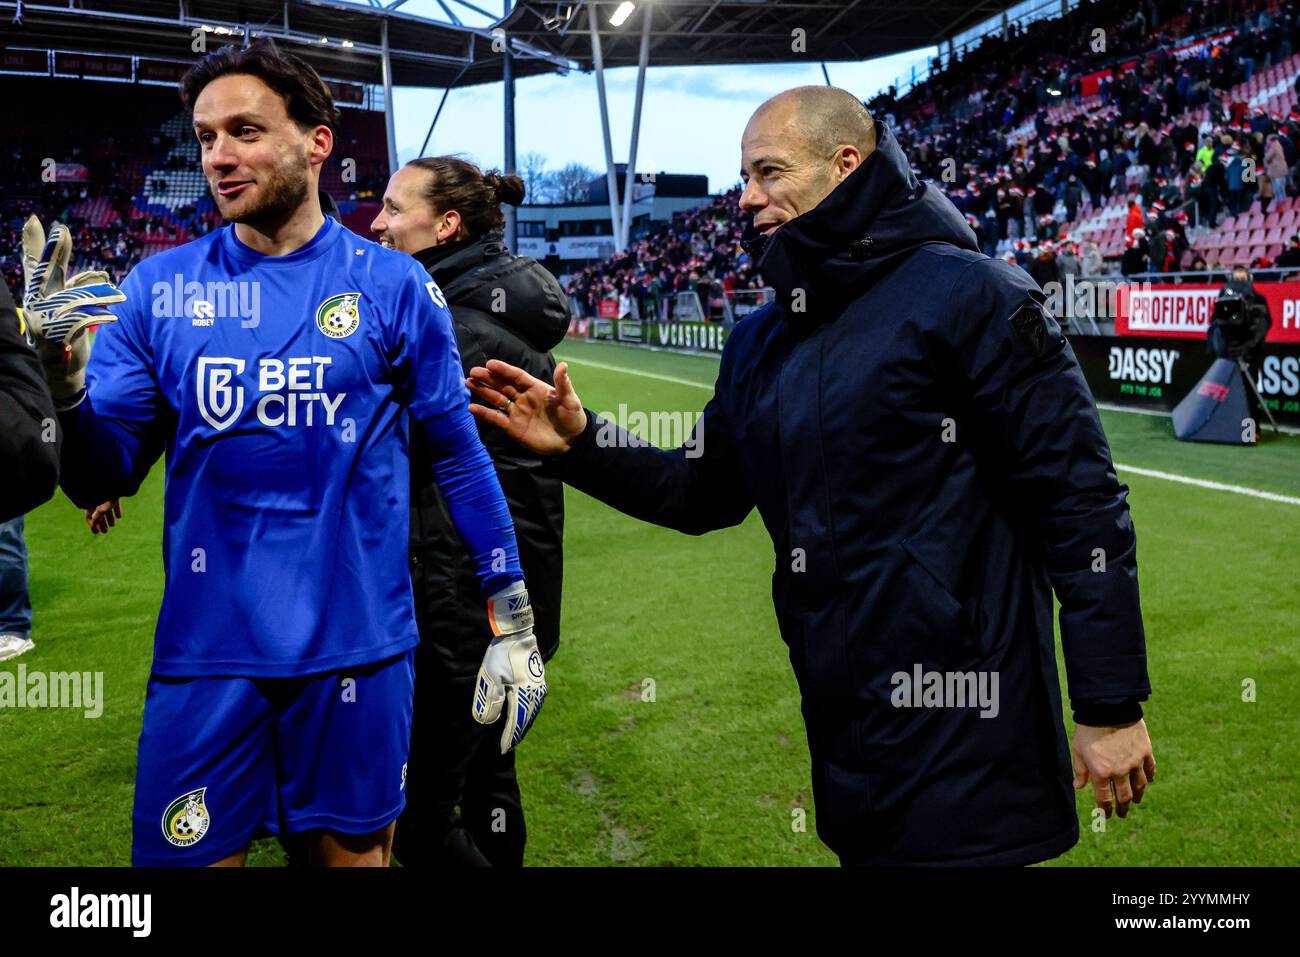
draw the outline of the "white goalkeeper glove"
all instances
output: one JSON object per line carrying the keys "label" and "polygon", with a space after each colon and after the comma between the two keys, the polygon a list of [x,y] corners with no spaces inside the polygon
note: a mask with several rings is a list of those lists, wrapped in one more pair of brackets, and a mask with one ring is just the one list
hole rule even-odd
{"label": "white goalkeeper glove", "polygon": [[519,581],[493,595],[488,602],[489,619],[494,636],[489,645],[478,673],[472,710],[473,717],[482,724],[492,724],[501,716],[504,704],[505,720],[500,742],[501,753],[505,754],[522,740],[539,712],[547,692],[543,663],[533,631],[533,614],[525,583]]}
{"label": "white goalkeeper glove", "polygon": [[89,270],[67,278],[72,245],[70,233],[62,223],[53,223],[48,238],[37,216],[30,216],[23,228],[24,316],[29,338],[41,361],[46,381],[57,409],[67,410],[79,404],[84,397],[85,368],[90,355],[90,337],[84,334],[88,326],[117,321],[107,306],[125,301],[126,296],[112,284],[106,272]]}

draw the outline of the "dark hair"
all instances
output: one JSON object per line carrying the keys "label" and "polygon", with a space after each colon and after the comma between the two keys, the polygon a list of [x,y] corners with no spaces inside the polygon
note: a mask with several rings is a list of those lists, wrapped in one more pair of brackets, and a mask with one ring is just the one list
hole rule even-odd
{"label": "dark hair", "polygon": [[432,174],[423,195],[436,212],[457,211],[460,215],[465,238],[477,239],[494,227],[505,225],[500,203],[516,206],[522,202],[527,189],[521,177],[492,170],[485,173],[473,164],[452,155],[412,159],[406,166],[425,170]]}
{"label": "dark hair", "polygon": [[200,93],[213,80],[226,75],[249,75],[257,77],[284,99],[289,116],[304,130],[324,125],[336,132],[340,123],[340,114],[328,87],[309,63],[297,55],[282,51],[272,40],[264,38],[254,41],[246,47],[227,45],[205,56],[186,73],[178,85],[184,107],[191,112]]}

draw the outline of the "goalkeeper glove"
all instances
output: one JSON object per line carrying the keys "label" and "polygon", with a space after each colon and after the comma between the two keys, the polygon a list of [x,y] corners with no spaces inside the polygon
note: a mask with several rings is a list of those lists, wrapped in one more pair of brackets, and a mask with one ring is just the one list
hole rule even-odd
{"label": "goalkeeper glove", "polygon": [[90,355],[90,336],[83,334],[89,325],[117,321],[107,306],[125,301],[126,296],[115,287],[104,271],[88,271],[66,278],[71,254],[71,235],[62,223],[53,223],[48,238],[38,218],[32,215],[23,227],[24,315],[29,338],[41,361],[46,381],[58,410],[65,411],[78,405],[84,397],[85,368]]}
{"label": "goalkeeper glove", "polygon": [[500,717],[504,704],[505,720],[500,742],[501,753],[505,754],[523,738],[539,712],[547,692],[543,663],[533,631],[533,613],[524,581],[519,581],[493,595],[488,602],[489,619],[494,635],[478,673],[472,711],[474,718],[482,724],[492,724]]}

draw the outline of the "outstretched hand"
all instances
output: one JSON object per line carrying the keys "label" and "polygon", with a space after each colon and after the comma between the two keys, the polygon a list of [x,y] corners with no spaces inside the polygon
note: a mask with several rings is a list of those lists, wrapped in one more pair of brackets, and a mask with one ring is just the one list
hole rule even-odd
{"label": "outstretched hand", "polygon": [[1154,782],[1156,766],[1151,743],[1144,721],[1140,719],[1132,724],[1115,727],[1096,727],[1076,725],[1072,753],[1075,776],[1073,783],[1076,789],[1085,787],[1091,778],[1097,806],[1103,809],[1106,818],[1117,812],[1120,818],[1127,816],[1131,803],[1141,803],[1147,784]]}
{"label": "outstretched hand", "polygon": [[513,439],[538,454],[553,455],[565,453],[586,427],[587,419],[567,372],[567,362],[556,365],[554,386],[517,367],[493,358],[485,365],[472,368],[466,384],[482,404],[471,403],[470,410],[477,418],[504,430]]}

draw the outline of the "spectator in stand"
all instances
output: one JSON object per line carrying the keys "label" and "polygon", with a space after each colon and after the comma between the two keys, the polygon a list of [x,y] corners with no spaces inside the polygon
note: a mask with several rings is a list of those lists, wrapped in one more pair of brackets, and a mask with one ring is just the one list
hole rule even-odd
{"label": "spectator in stand", "polygon": [[1300,233],[1297,233],[1292,236],[1288,245],[1279,255],[1276,260],[1277,267],[1282,268],[1300,268]]}
{"label": "spectator in stand", "polygon": [[1040,244],[1037,254],[1028,271],[1031,276],[1040,287],[1045,288],[1051,283],[1057,283],[1061,280],[1053,242],[1049,240]]}
{"label": "spectator in stand", "polygon": [[1068,178],[1063,197],[1066,208],[1066,222],[1073,223],[1076,219],[1083,197],[1083,188],[1077,176],[1071,172]]}
{"label": "spectator in stand", "polygon": [[1130,197],[1126,220],[1125,235],[1126,240],[1131,240],[1134,232],[1143,228],[1144,220],[1142,209],[1136,196]]}
{"label": "spectator in stand", "polygon": [[1102,274],[1104,269],[1104,261],[1098,245],[1095,241],[1088,240],[1082,244],[1080,260],[1082,275],[1087,276],[1098,276]]}
{"label": "spectator in stand", "polygon": [[1264,155],[1265,172],[1271,182],[1274,196],[1280,199],[1287,195],[1287,188],[1288,166],[1284,150],[1278,133],[1268,135]]}
{"label": "spectator in stand", "polygon": [[1235,216],[1247,208],[1254,192],[1248,189],[1245,174],[1247,168],[1242,148],[1239,144],[1234,144],[1224,156],[1229,211]]}
{"label": "spectator in stand", "polygon": [[1274,188],[1272,176],[1264,175],[1261,170],[1256,177],[1257,194],[1261,212],[1267,213],[1274,198]]}
{"label": "spectator in stand", "polygon": [[1081,263],[1078,254],[1077,244],[1071,241],[1065,241],[1057,255],[1057,265],[1061,281],[1065,282],[1067,276],[1079,276],[1081,269]]}
{"label": "spectator in stand", "polygon": [[1122,258],[1121,273],[1126,277],[1147,271],[1149,267],[1149,250],[1145,230],[1140,227],[1133,231],[1126,244],[1126,248]]}

